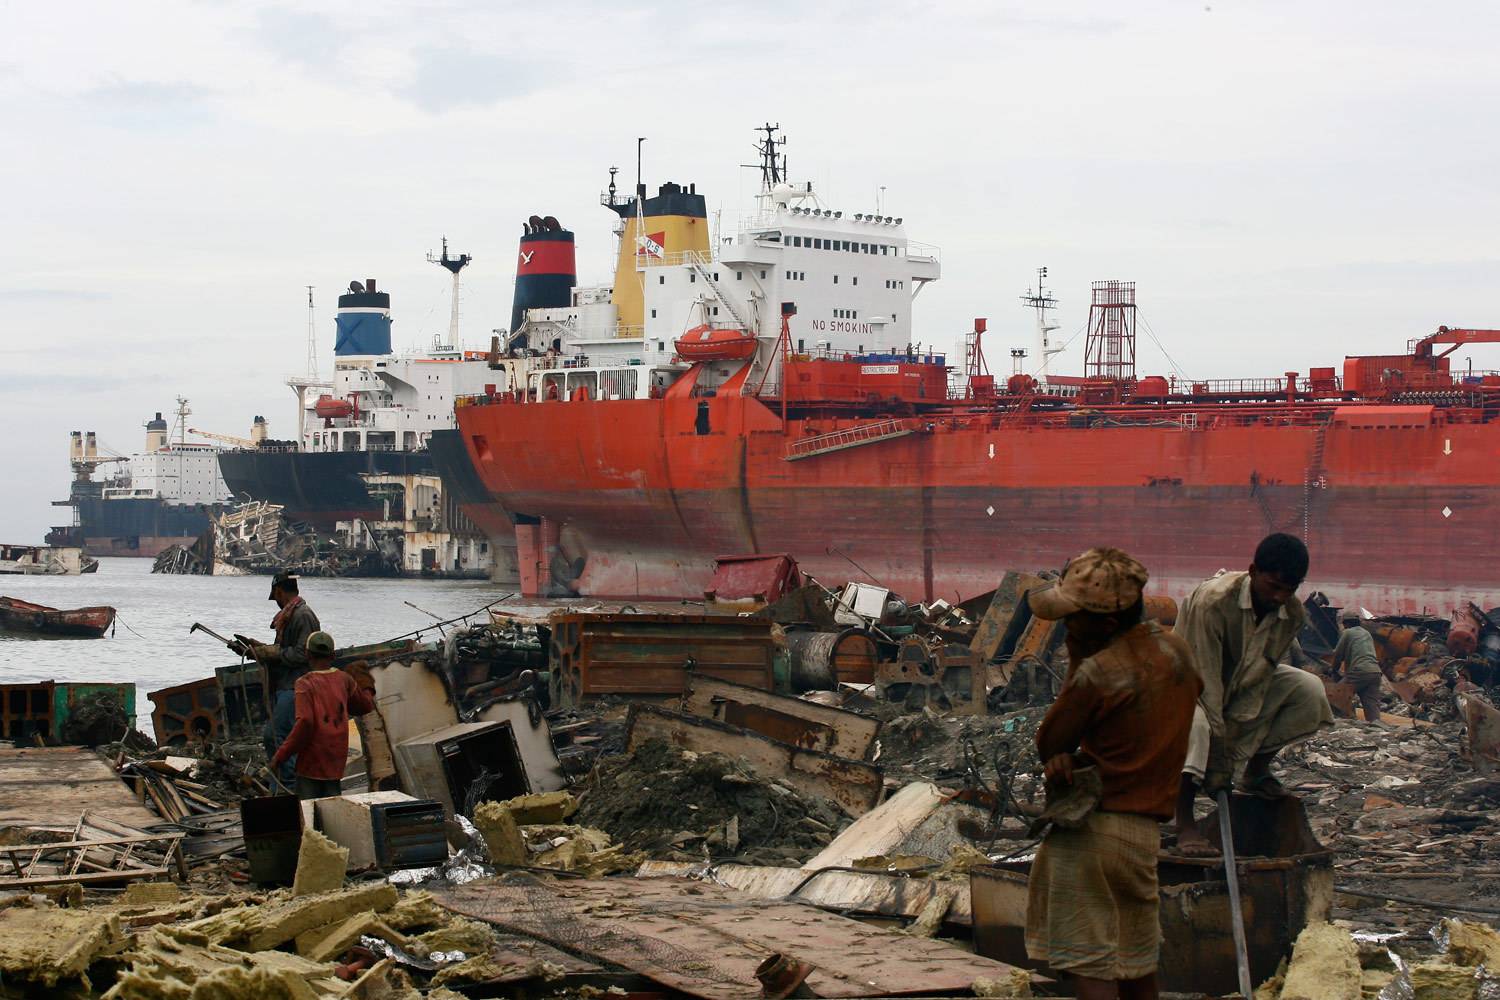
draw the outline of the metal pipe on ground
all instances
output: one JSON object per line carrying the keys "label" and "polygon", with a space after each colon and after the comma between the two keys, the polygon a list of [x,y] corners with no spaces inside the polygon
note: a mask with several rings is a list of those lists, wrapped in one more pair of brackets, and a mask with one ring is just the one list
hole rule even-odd
{"label": "metal pipe on ground", "polygon": [[797,692],[836,689],[840,682],[872,683],[876,656],[874,641],[861,629],[847,629],[837,632],[823,632],[793,628],[786,631],[792,689]]}

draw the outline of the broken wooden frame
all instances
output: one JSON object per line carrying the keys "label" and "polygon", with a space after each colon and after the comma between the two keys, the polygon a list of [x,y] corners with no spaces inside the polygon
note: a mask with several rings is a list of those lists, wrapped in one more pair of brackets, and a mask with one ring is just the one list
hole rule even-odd
{"label": "broken wooden frame", "polygon": [[[68,840],[59,842],[35,843],[0,847],[0,890],[72,883],[108,883],[173,875],[185,881],[188,874],[181,847],[182,833],[169,833]],[[149,847],[163,854],[159,863],[145,862],[137,855],[138,849]],[[61,860],[45,860],[60,853],[64,855]]]}

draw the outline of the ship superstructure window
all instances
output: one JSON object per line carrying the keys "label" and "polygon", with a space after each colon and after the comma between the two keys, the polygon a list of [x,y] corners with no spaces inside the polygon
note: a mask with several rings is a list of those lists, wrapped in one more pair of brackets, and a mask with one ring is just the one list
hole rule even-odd
{"label": "ship superstructure window", "polygon": [[696,283],[696,272],[689,272],[690,283]]}
{"label": "ship superstructure window", "polygon": [[736,280],[739,281],[743,278],[742,272],[736,271]]}
{"label": "ship superstructure window", "polygon": [[664,286],[665,280],[665,276],[659,276],[659,284]]}

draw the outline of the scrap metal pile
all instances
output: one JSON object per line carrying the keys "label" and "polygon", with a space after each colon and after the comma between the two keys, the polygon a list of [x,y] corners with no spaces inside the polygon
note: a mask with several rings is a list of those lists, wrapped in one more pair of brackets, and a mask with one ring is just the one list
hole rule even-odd
{"label": "scrap metal pile", "polygon": [[[730,560],[705,601],[672,605],[510,604],[406,638],[338,651],[336,663],[368,666],[377,708],[361,718],[343,795],[302,804],[278,791],[256,743],[267,699],[256,667],[240,664],[151,696],[159,751],[110,745],[106,758],[64,748],[0,750],[0,782],[57,780],[71,791],[1,814],[0,997],[330,997],[583,996],[636,991],[673,996],[1055,996],[1062,987],[1030,963],[1020,942],[1042,782],[1033,735],[1067,668],[1058,625],[1031,617],[1023,597],[1045,577],[1007,573],[994,593],[963,605],[912,605],[868,583],[826,589],[782,557]],[[1237,881],[1251,911],[1249,953],[1258,999],[1487,997],[1500,939],[1476,921],[1500,921],[1500,852],[1492,818],[1500,800],[1500,734],[1490,696],[1500,639],[1493,615],[1476,608],[1452,620],[1367,617],[1387,677],[1382,727],[1348,718],[1282,757],[1288,800],[1232,799]],[[1235,966],[1223,860],[1177,856],[1168,836],[1160,856],[1163,987],[1188,997],[1234,993]],[[1334,609],[1315,594],[1301,644],[1315,669],[1337,640]],[[1147,612],[1170,624],[1176,607],[1152,598]],[[1331,696],[1350,715],[1339,681],[1327,679]],[[1199,824],[1212,841],[1220,828],[1212,811]]]}
{"label": "scrap metal pile", "polygon": [[263,501],[248,501],[213,517],[210,528],[192,544],[171,546],[157,556],[152,572],[185,575],[269,575],[282,570],[309,577],[378,577],[399,575],[399,550],[393,547],[353,547],[322,537],[312,526],[286,518],[282,506]]}

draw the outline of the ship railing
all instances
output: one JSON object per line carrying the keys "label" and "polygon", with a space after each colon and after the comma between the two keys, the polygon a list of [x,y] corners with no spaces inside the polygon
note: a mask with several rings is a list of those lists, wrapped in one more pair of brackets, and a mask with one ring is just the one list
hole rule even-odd
{"label": "ship railing", "polygon": [[934,245],[912,241],[907,241],[905,255],[909,260],[926,261],[936,263],[940,261],[940,248]]}
{"label": "ship railing", "polygon": [[642,252],[638,252],[636,260],[637,266],[645,268],[661,266],[675,266],[696,264],[705,265],[709,263],[711,258],[703,253],[692,250],[667,252],[657,255]]}

